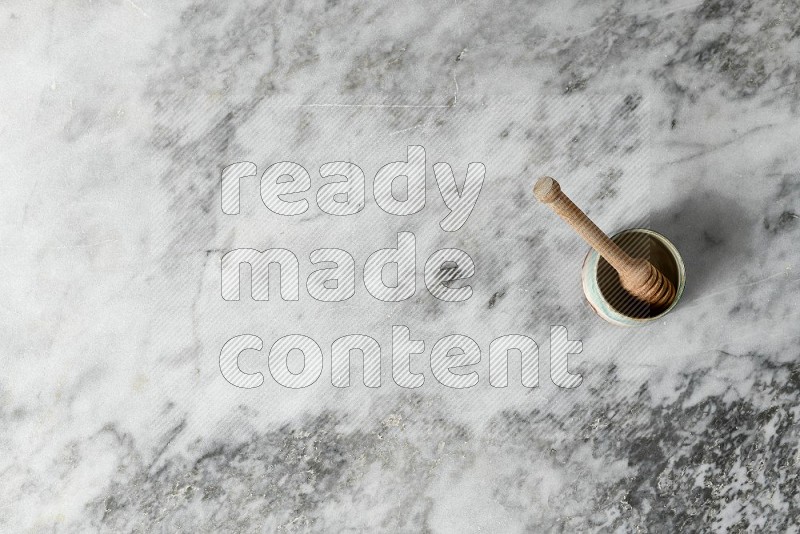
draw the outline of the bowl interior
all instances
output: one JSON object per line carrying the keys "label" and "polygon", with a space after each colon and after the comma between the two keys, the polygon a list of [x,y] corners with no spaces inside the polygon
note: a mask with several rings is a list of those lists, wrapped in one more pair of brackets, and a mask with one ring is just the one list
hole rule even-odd
{"label": "bowl interior", "polygon": [[[681,281],[679,280],[680,272],[677,259],[658,234],[641,230],[626,230],[610,238],[630,255],[639,258],[644,258],[651,262],[677,289]],[[597,272],[598,287],[603,297],[614,310],[626,316],[637,319],[647,319],[655,317],[663,313],[673,305],[674,301],[661,308],[653,307],[646,303],[635,298],[622,287],[617,272],[601,256],[598,261]],[[679,298],[680,291],[676,291],[676,299]]]}

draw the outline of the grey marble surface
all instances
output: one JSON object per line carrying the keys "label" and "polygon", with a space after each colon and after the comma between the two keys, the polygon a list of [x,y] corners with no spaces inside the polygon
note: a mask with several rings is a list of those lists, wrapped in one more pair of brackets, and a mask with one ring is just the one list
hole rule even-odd
{"label": "grey marble surface", "polygon": [[[67,2],[18,0],[0,4],[1,270],[0,335],[0,530],[7,532],[219,532],[611,532],[797,532],[800,521],[800,362],[798,239],[800,235],[800,8],[796,1],[460,2],[363,3],[345,0],[250,2],[124,0]],[[604,230],[646,225],[673,239],[687,263],[687,288],[676,310],[643,329],[619,329],[597,318],[582,299],[579,270],[587,248],[529,193],[536,176],[551,173]],[[299,300],[225,302],[220,295],[220,257],[232,248],[289,248],[300,260]],[[261,172],[284,159],[302,164],[311,174],[308,211],[292,218],[274,215],[259,200],[258,178],[242,180],[241,213],[227,216],[220,208],[220,174],[225,165],[250,160]],[[413,216],[391,216],[377,207],[370,184],[381,165],[404,158],[409,144],[426,147],[426,206]],[[365,291],[362,266],[371,252],[397,244],[397,232],[413,232],[417,241],[417,289],[412,299],[383,303]],[[306,389],[287,389],[268,376],[267,351],[278,337],[300,333],[317,341],[324,355],[322,377]],[[356,260],[355,296],[343,303],[318,303],[306,291],[310,252],[321,247],[345,248]],[[486,180],[473,212],[461,230],[445,233],[438,224],[448,214],[431,170],[435,162],[448,162],[461,180],[469,162],[485,163]],[[357,161],[366,175],[365,208],[348,218],[325,214],[314,201],[323,162]],[[489,385],[488,344],[505,333],[528,335],[540,346],[539,388],[523,387],[513,363],[506,389]],[[381,386],[367,389],[355,364],[348,389],[331,385],[331,343],[346,334],[370,334],[382,347]],[[462,248],[476,263],[470,299],[444,303],[424,289],[424,259],[440,248]],[[456,333],[471,337],[481,349],[477,386],[461,390],[442,386],[430,371],[431,350],[439,338]],[[266,348],[241,357],[241,369],[267,376],[261,388],[236,389],[220,374],[220,349],[239,333],[260,336]],[[415,390],[398,386],[391,375],[392,325],[405,325],[426,349],[410,361],[425,383]],[[579,388],[561,389],[549,377],[550,326],[563,324],[584,350],[569,357],[570,370],[583,376]]]}

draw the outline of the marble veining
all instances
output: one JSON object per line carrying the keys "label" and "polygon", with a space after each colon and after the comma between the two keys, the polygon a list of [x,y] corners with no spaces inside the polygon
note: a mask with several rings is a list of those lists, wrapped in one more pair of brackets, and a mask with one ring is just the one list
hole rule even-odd
{"label": "marble veining", "polygon": [[[0,162],[0,248],[3,252],[0,315],[0,530],[7,532],[220,532],[798,532],[800,528],[800,331],[798,239],[800,235],[800,10],[795,0],[410,2],[138,0],[68,2],[15,0],[0,5]],[[647,225],[675,242],[687,265],[687,283],[681,304],[661,321],[639,330],[617,329],[595,317],[580,294],[580,268],[586,249],[530,195],[536,176],[551,173],[605,230]],[[242,332],[260,336],[268,348],[278,336],[296,332],[317,340],[325,357],[321,379],[309,388],[290,391],[271,380],[254,390],[236,389],[220,375],[219,352],[226,340]],[[300,297],[297,302],[224,302],[220,296],[220,258],[237,247],[290,248],[301,260]],[[310,171],[309,211],[292,219],[273,215],[260,203],[257,178],[241,182],[241,214],[232,217],[220,211],[220,173],[227,164],[251,160],[261,174],[272,162],[296,161]],[[398,231],[416,234],[418,291],[408,302],[378,302],[365,291],[361,271],[370,253],[395,244]],[[379,210],[370,182],[382,165],[405,158],[407,145],[426,147],[427,203],[418,214],[396,218]],[[327,216],[313,202],[321,164],[342,159],[359,163],[368,181],[365,209],[352,217]],[[541,347],[540,387],[524,388],[511,368],[508,388],[492,388],[487,379],[490,340],[514,332],[532,337]],[[462,304],[443,303],[426,292],[420,270],[432,250],[459,247],[475,260],[474,295]],[[316,303],[305,290],[311,250],[341,246],[356,259],[356,294],[343,303]],[[332,340],[353,332],[375,336],[383,350],[381,387],[365,388],[356,363],[349,388],[333,388],[328,361]],[[460,180],[472,160],[486,164],[486,182],[468,222],[457,232],[443,232],[438,223],[447,213],[430,166],[446,161]],[[477,387],[457,391],[436,383],[427,356],[438,339],[453,332],[469,335],[482,350]],[[391,325],[407,325],[426,351],[411,363],[426,383],[413,391],[391,381]],[[584,379],[577,389],[559,389],[549,380],[549,326],[565,325],[584,351],[570,356],[570,369]],[[266,354],[242,356],[242,369],[265,371]]]}

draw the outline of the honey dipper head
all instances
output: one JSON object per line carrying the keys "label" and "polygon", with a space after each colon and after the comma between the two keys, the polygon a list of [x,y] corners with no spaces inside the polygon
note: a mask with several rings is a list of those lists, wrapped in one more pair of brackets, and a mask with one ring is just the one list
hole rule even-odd
{"label": "honey dipper head", "polygon": [[543,177],[539,178],[534,186],[533,191],[536,198],[543,203],[549,203],[553,202],[561,191],[560,186],[557,181],[552,178],[544,175]]}

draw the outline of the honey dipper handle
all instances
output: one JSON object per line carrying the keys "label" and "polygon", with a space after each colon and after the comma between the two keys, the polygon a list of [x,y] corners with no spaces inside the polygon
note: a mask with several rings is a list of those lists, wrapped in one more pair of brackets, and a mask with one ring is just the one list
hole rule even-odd
{"label": "honey dipper handle", "polygon": [[567,223],[619,273],[632,273],[640,269],[640,265],[617,245],[588,218],[562,191],[557,181],[550,177],[540,177],[534,187],[534,194],[539,201],[546,204]]}

